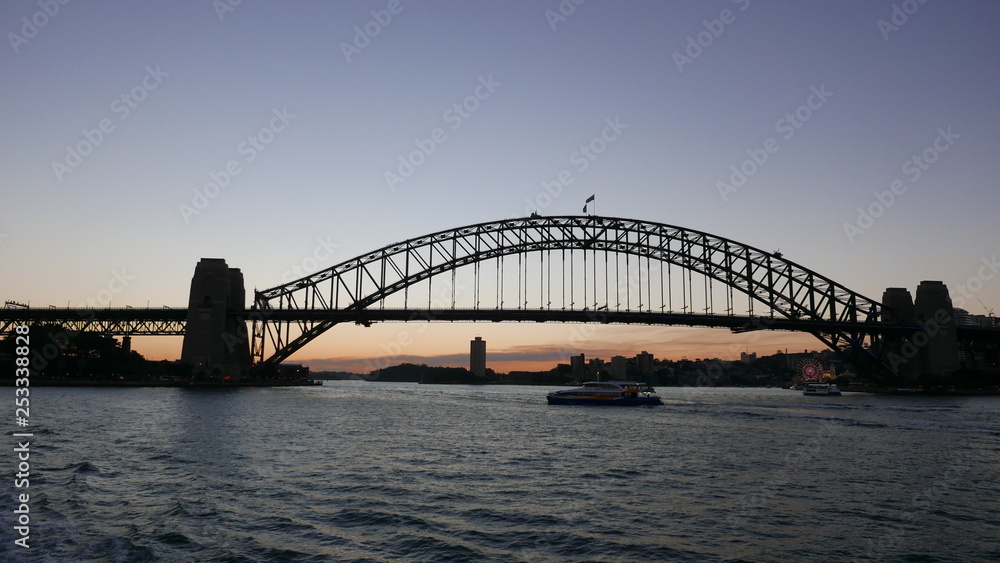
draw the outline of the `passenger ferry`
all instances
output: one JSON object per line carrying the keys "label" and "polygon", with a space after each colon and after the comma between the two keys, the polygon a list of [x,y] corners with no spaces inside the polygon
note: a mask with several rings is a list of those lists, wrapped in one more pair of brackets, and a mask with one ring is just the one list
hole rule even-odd
{"label": "passenger ferry", "polygon": [[663,405],[662,401],[651,386],[645,383],[620,381],[596,381],[585,383],[580,387],[552,392],[547,395],[548,404],[575,405],[606,405],[627,406],[650,405]]}
{"label": "passenger ferry", "polygon": [[841,391],[835,384],[825,383],[810,383],[805,386],[803,393],[804,395],[825,396],[841,396]]}

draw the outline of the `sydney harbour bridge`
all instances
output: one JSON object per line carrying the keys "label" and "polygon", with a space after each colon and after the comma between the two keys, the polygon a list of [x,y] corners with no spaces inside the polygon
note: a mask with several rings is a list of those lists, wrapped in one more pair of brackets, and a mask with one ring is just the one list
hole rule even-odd
{"label": "sydney harbour bridge", "polygon": [[860,375],[894,379],[930,374],[940,376],[959,370],[960,353],[987,349],[994,355],[1000,341],[1000,329],[957,326],[947,289],[941,282],[922,281],[914,299],[906,288],[890,288],[876,301],[776,253],[696,230],[648,221],[590,215],[545,217],[534,215],[445,230],[391,244],[290,282],[256,292],[247,308],[242,274],[222,259],[204,258],[196,267],[187,308],[35,308],[8,306],[0,310],[0,334],[24,323],[60,324],[70,336],[86,330],[112,335],[184,335],[182,358],[204,372],[238,380],[278,365],[335,325],[401,321],[570,322],[718,327],[734,331],[777,330],[808,332],[851,362]]}

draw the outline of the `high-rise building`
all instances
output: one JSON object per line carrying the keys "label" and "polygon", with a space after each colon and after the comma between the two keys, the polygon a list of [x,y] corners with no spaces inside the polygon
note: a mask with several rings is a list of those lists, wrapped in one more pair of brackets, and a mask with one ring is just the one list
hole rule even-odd
{"label": "high-rise building", "polygon": [[644,376],[653,372],[654,370],[654,356],[646,351],[641,351],[636,357],[636,364],[639,374]]}
{"label": "high-rise building", "polygon": [[610,370],[613,380],[623,380],[627,379],[627,359],[623,356],[613,356],[611,360],[611,366]]}
{"label": "high-rise building", "polygon": [[486,377],[486,342],[478,336],[470,342],[470,371],[475,375],[479,377]]}
{"label": "high-rise building", "polygon": [[571,365],[571,369],[574,374],[582,372],[586,370],[585,356],[581,353],[582,354],[571,356],[570,359]]}
{"label": "high-rise building", "polygon": [[955,321],[956,326],[980,326],[974,315],[969,315],[971,314],[965,309],[954,307]]}

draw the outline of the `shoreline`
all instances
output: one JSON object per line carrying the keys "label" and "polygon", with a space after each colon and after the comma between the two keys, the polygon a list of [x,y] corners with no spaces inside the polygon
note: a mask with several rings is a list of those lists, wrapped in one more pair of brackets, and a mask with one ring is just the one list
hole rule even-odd
{"label": "shoreline", "polygon": [[[324,386],[324,381],[341,381],[336,379],[330,380],[316,379],[318,380],[288,381],[194,382],[176,381],[167,382],[155,381],[89,381],[45,380],[31,381],[31,386],[40,387],[105,387],[128,388],[160,387],[183,388],[214,388],[285,387]],[[865,393],[875,395],[910,396],[950,396],[954,397],[969,396],[991,396],[1000,395],[1000,389],[914,389],[892,388],[852,388],[848,386],[841,389],[846,393]],[[526,385],[522,383],[452,383],[437,382],[433,383],[422,383],[426,385]],[[14,380],[0,380],[0,386],[9,387],[14,386]],[[659,389],[680,388],[673,386],[658,386]],[[710,387],[711,388],[727,388],[726,386]],[[734,388],[757,388],[755,387],[730,387]],[[374,383],[384,383],[379,381],[370,381]],[[762,389],[769,387],[758,387]]]}
{"label": "shoreline", "polygon": [[[181,382],[175,381],[169,382],[151,381],[147,382],[141,381],[99,381],[31,380],[31,386],[38,387],[124,387],[128,388],[155,387],[204,388],[233,388],[256,387],[287,387],[310,386],[322,386],[323,382],[319,380],[310,380],[290,382],[252,381],[228,382]],[[0,386],[14,386],[14,380],[0,380]]]}

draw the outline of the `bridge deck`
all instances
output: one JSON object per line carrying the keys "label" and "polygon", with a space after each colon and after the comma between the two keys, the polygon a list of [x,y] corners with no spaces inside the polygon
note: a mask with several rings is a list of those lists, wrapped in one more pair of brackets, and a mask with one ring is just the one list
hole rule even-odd
{"label": "bridge deck", "polygon": [[184,335],[188,311],[187,308],[103,308],[99,309],[79,308],[6,308],[0,309],[0,335],[10,334],[16,326],[23,324],[57,324],[72,332],[80,332],[87,331],[113,335]]}
{"label": "bridge deck", "polygon": [[[433,321],[438,322],[553,322],[660,325],[727,328],[735,332],[774,330],[811,332],[844,331],[858,333],[913,333],[921,327],[780,318],[662,312],[601,310],[591,311],[548,309],[386,309],[355,310],[286,310],[272,311],[267,314],[267,322],[313,322],[328,321],[366,325],[381,322]],[[101,309],[47,308],[0,308],[0,334],[8,334],[17,325],[27,323],[45,323],[60,324],[70,330],[79,331],[85,330],[116,335],[183,335],[188,313],[187,308],[105,308]],[[1000,328],[958,327],[959,339],[1000,341]],[[257,311],[247,310],[230,314],[250,319],[261,316]]]}

